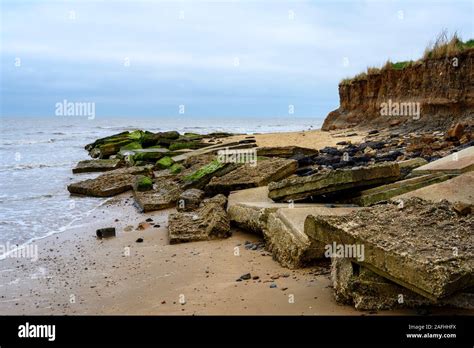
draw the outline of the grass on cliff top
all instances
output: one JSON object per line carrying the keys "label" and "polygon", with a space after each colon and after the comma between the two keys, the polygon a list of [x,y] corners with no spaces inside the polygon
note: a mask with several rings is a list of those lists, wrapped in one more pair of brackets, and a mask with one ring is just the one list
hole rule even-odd
{"label": "grass on cliff top", "polygon": [[348,85],[355,81],[366,80],[368,75],[374,75],[390,69],[395,70],[402,70],[425,60],[453,56],[466,50],[474,48],[474,38],[463,42],[456,32],[449,38],[447,31],[443,30],[438,36],[436,40],[428,45],[422,58],[416,61],[402,61],[393,63],[389,59],[382,68],[372,67],[368,67],[366,72],[361,73],[352,78],[345,78],[341,80],[340,85]]}

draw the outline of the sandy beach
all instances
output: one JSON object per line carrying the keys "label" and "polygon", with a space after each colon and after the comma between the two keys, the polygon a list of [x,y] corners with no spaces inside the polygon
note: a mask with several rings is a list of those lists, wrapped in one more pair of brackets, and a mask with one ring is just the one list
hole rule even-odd
{"label": "sandy beach", "polygon": [[[261,315],[274,314],[297,315],[338,315],[417,314],[415,310],[368,312],[360,312],[349,306],[340,305],[335,302],[328,272],[328,263],[295,270],[285,269],[266,251],[246,250],[245,241],[255,242],[260,240],[258,236],[233,228],[231,237],[226,239],[169,245],[167,227],[168,216],[175,208],[143,214],[138,211],[131,194],[127,192],[108,200],[72,228],[37,241],[39,259],[34,262],[30,259],[10,257],[0,262],[0,313],[5,314],[65,314],[69,315],[90,314],[130,314],[155,315],[159,314],[234,315]],[[285,145],[290,144],[316,148],[332,145],[341,140],[355,140],[316,131],[304,132],[255,135],[258,145]],[[117,227],[117,238],[98,239],[95,234],[96,229],[111,226]],[[235,281],[242,275],[250,272],[252,279],[246,281]],[[137,229],[139,223],[152,218],[144,230]]]}

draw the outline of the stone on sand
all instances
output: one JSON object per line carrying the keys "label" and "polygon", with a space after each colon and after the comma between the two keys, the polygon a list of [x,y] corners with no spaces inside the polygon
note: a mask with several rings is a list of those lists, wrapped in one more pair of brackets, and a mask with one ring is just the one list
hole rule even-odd
{"label": "stone on sand", "polygon": [[168,231],[170,244],[197,241],[201,241],[219,238],[225,238],[231,236],[230,223],[226,210],[227,198],[222,195],[217,195],[212,198],[204,200],[201,205],[197,210],[190,212],[180,212],[169,215],[168,224]]}
{"label": "stone on sand", "polygon": [[68,185],[67,189],[70,193],[98,197],[107,197],[116,195],[132,189],[136,175],[151,175],[151,167],[143,166],[141,167],[137,167],[123,168],[108,172],[101,175],[94,179],[88,179]]}
{"label": "stone on sand", "polygon": [[74,173],[97,172],[108,171],[117,169],[120,165],[121,161],[118,159],[98,159],[96,160],[88,160],[80,161],[72,171]]}

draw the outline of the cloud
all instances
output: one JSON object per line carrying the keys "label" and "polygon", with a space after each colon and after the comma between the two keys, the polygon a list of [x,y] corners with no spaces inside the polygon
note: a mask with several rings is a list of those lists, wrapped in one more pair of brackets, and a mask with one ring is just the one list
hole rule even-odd
{"label": "cloud", "polygon": [[[470,1],[447,2],[403,1],[218,1],[116,1],[112,2],[92,1],[80,2],[52,1],[40,2],[11,0],[2,2],[2,113],[16,115],[16,109],[29,110],[33,115],[42,112],[64,95],[70,98],[94,98],[108,104],[102,109],[133,115],[137,102],[150,104],[139,109],[150,115],[163,114],[170,109],[161,106],[184,100],[200,105],[199,112],[214,111],[213,104],[232,105],[231,110],[222,109],[225,113],[256,114],[271,116],[277,109],[284,113],[288,102],[300,103],[299,116],[323,116],[337,105],[337,83],[341,78],[356,74],[370,65],[382,65],[387,58],[405,60],[418,58],[429,40],[445,27],[466,37],[473,37],[472,19],[474,7]],[[17,56],[23,64],[18,68],[12,64]]]}

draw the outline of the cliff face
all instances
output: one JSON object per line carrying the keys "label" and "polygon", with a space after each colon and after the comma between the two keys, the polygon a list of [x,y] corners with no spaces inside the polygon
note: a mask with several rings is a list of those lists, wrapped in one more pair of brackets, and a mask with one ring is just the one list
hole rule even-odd
{"label": "cliff face", "polygon": [[326,130],[355,127],[357,126],[366,128],[404,125],[416,128],[445,128],[457,121],[467,121],[472,124],[474,117],[474,49],[469,49],[455,56],[447,58],[431,59],[419,61],[400,70],[393,69],[385,69],[361,78],[356,78],[349,82],[343,82],[339,85],[340,107],[328,114],[321,129]]}

